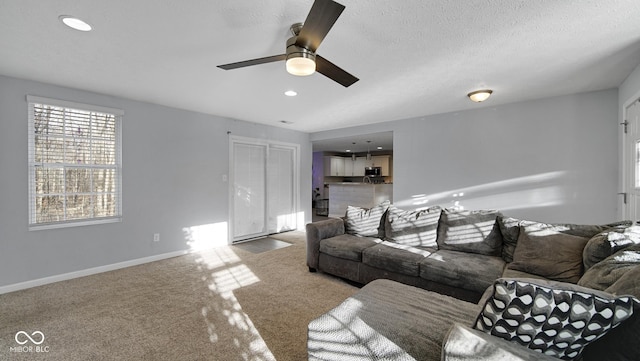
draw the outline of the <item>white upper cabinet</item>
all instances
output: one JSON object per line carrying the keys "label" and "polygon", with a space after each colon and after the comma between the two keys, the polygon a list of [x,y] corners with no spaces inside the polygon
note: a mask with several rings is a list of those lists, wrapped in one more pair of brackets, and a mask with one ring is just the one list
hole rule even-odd
{"label": "white upper cabinet", "polygon": [[388,155],[381,155],[379,156],[372,156],[373,166],[376,167],[380,167],[381,169],[381,176],[390,176],[391,169],[390,164],[390,158],[392,158]]}
{"label": "white upper cabinet", "polygon": [[367,161],[366,162],[366,157],[357,157],[355,161],[354,163],[353,161],[353,176],[358,176],[363,177],[365,174],[365,169]]}
{"label": "white upper cabinet", "polygon": [[325,156],[324,159],[324,176],[345,176],[345,158],[337,156]]}

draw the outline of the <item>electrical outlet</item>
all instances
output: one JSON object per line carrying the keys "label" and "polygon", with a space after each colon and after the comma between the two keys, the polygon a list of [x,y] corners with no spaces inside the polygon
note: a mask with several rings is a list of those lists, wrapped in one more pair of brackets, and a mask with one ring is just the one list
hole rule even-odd
{"label": "electrical outlet", "polygon": [[153,237],[153,241],[155,242],[159,242],[160,240],[160,234],[158,233],[154,233]]}

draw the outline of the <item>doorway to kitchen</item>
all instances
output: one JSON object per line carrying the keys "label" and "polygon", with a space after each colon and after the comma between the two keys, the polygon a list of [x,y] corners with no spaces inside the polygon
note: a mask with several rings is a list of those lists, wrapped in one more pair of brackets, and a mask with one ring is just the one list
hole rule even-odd
{"label": "doorway to kitchen", "polygon": [[230,174],[229,178],[230,210],[230,234],[232,243],[296,229],[298,220],[299,204],[299,145],[279,142],[275,142],[243,137],[230,137]]}
{"label": "doorway to kitchen", "polygon": [[313,220],[317,221],[327,217],[343,216],[348,205],[369,208],[385,200],[393,201],[392,194],[394,174],[393,169],[394,160],[393,139],[393,131],[387,131],[376,133],[353,134],[341,138],[319,137],[312,138],[313,152],[312,175],[312,197]]}

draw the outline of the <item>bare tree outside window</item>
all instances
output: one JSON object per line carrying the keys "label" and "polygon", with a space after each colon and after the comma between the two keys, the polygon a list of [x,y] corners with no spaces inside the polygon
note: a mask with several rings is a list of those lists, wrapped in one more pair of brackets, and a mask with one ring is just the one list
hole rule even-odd
{"label": "bare tree outside window", "polygon": [[30,149],[31,195],[30,224],[35,225],[120,217],[120,184],[119,129],[121,115],[89,110],[76,109],[62,106],[30,102]]}

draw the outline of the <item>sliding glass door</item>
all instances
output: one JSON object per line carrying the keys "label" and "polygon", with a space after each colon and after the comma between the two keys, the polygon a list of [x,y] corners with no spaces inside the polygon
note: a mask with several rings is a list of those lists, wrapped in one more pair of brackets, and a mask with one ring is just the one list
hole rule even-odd
{"label": "sliding glass door", "polygon": [[231,137],[231,156],[230,189],[231,223],[232,241],[236,242],[269,234],[292,230],[297,228],[298,191],[298,145],[268,142],[249,138]]}

